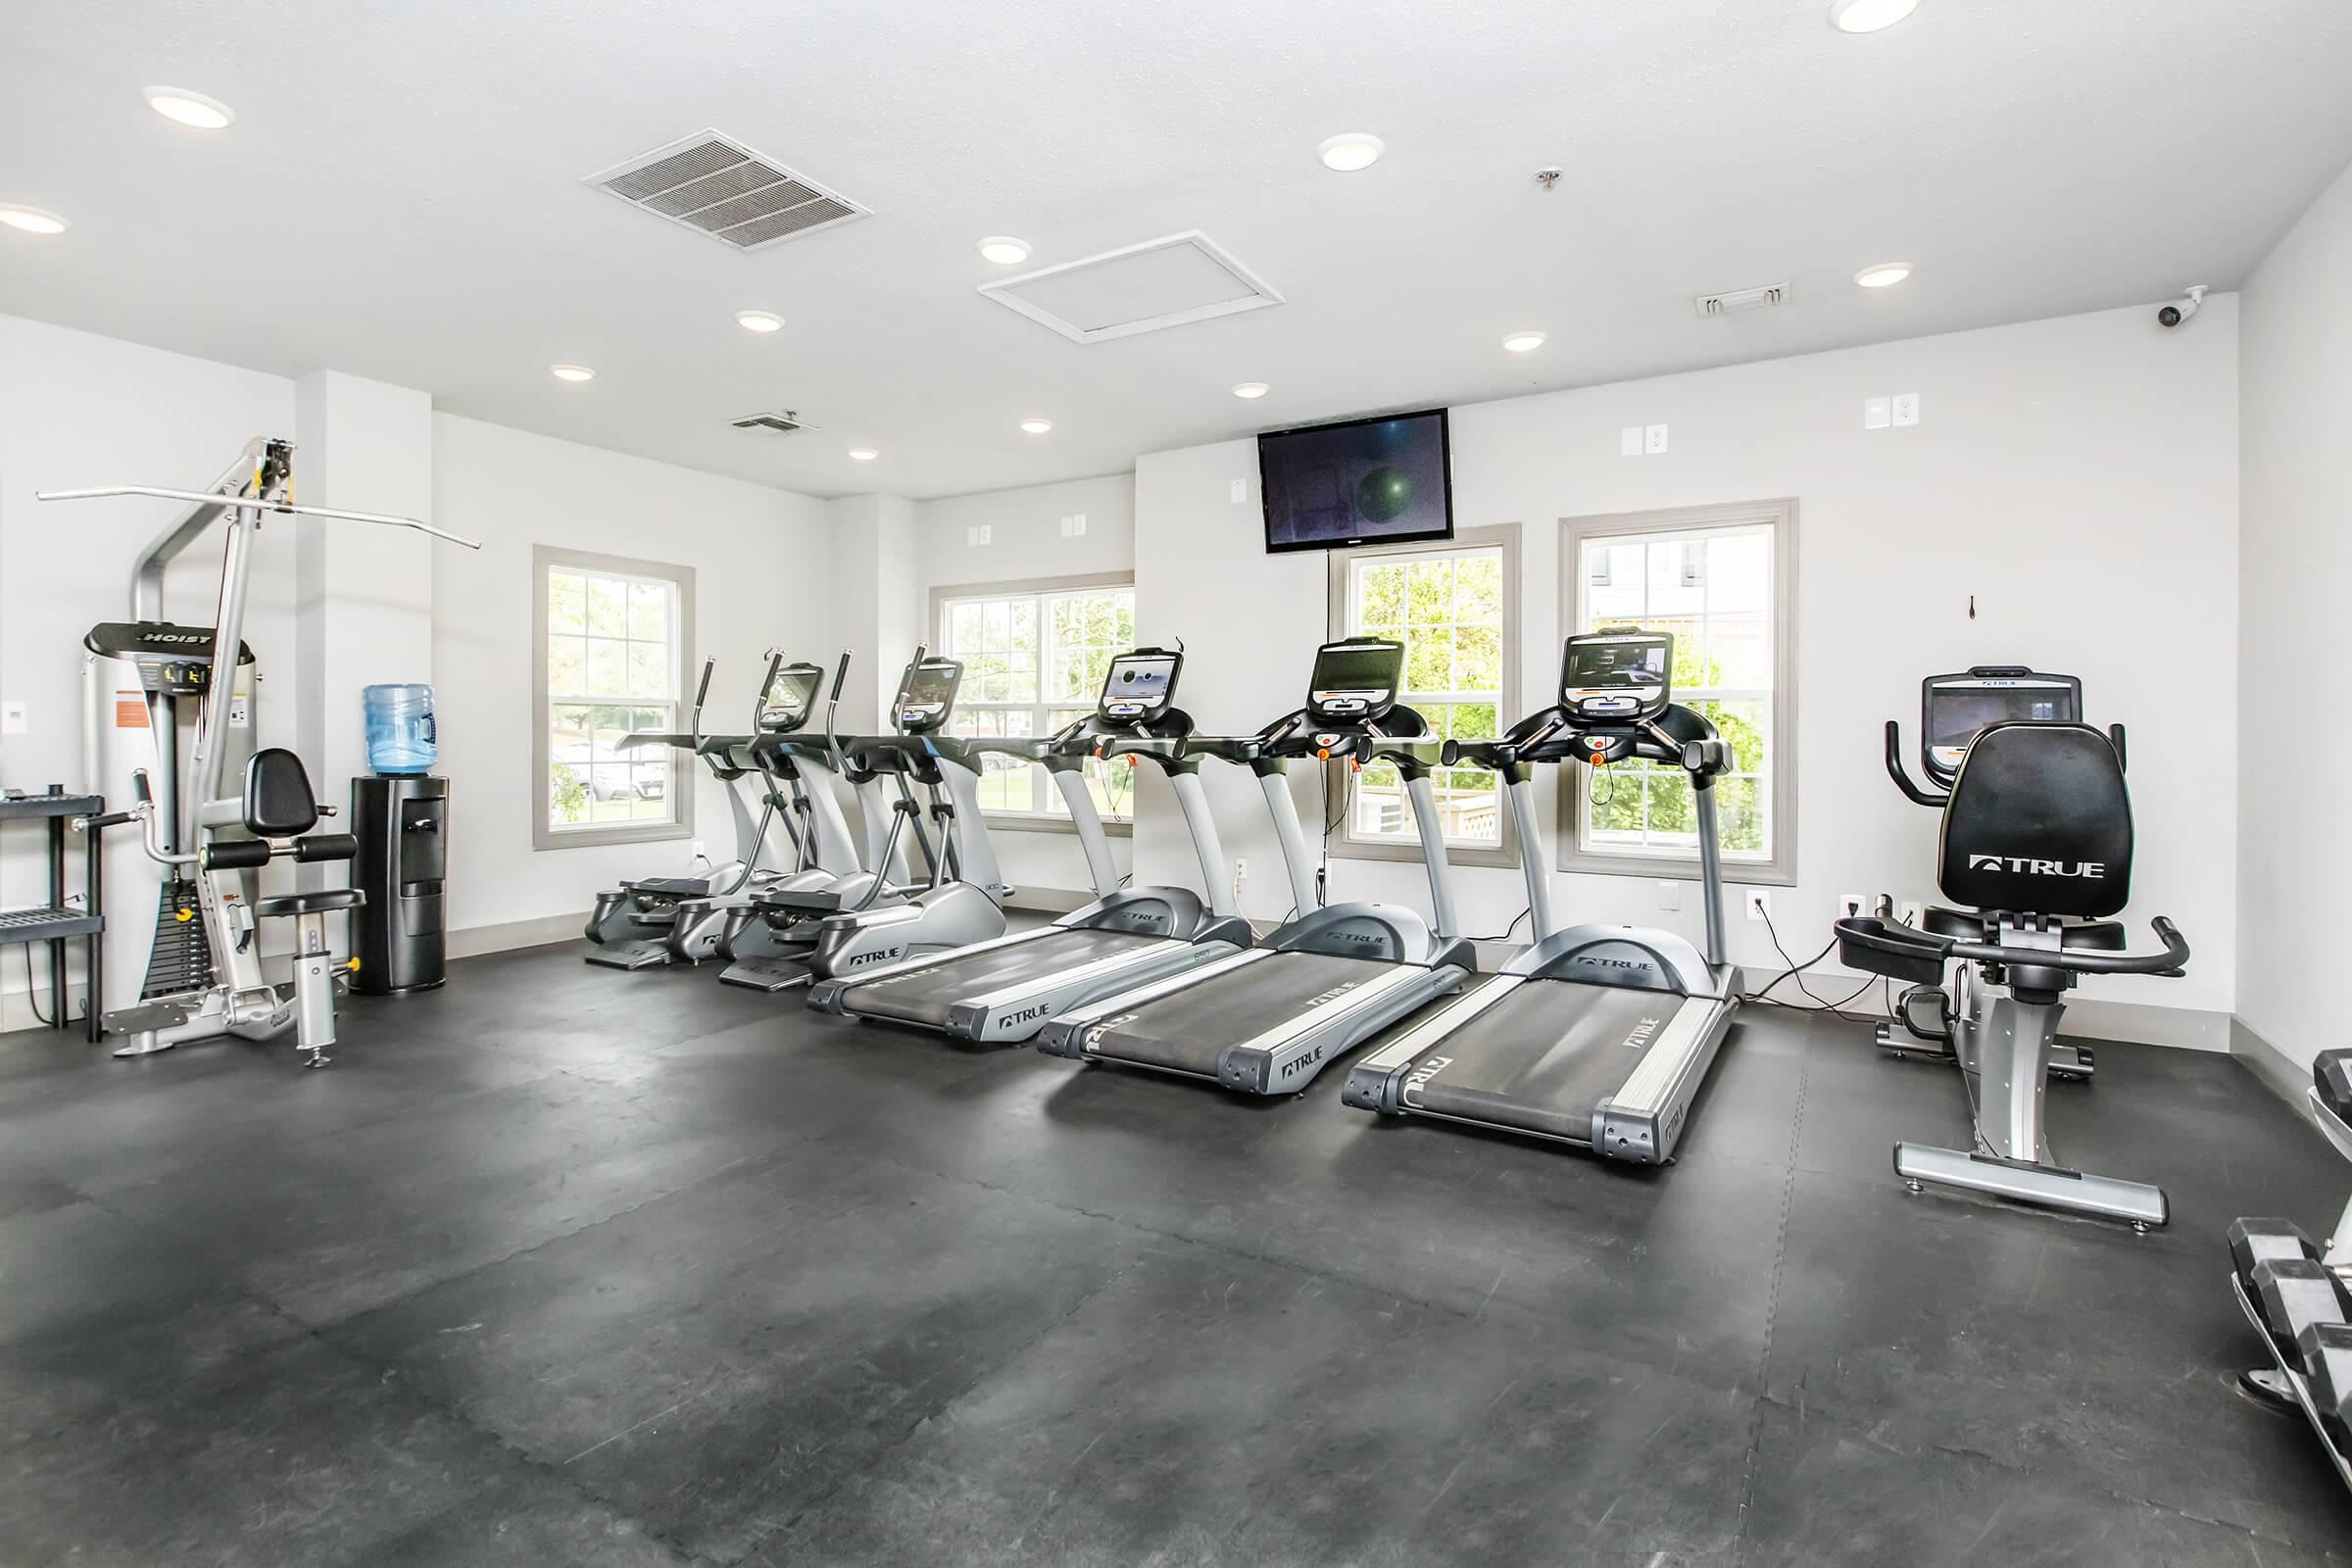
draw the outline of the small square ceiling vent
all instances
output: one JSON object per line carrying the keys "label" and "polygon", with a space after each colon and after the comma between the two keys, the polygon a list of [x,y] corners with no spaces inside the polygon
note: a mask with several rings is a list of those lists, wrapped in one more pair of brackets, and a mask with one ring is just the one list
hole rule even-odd
{"label": "small square ceiling vent", "polygon": [[1079,343],[1095,343],[1284,303],[1281,295],[1200,231],[1187,231],[983,285],[979,292]]}
{"label": "small square ceiling vent", "polygon": [[871,215],[867,208],[716,131],[706,129],[589,176],[585,181],[656,216],[702,232],[741,250],[756,250]]}

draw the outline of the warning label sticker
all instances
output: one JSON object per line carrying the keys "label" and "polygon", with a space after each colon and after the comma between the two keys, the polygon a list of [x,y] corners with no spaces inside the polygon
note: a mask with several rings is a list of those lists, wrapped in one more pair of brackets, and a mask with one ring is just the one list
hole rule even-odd
{"label": "warning label sticker", "polygon": [[116,692],[115,712],[115,727],[119,729],[145,729],[149,727],[149,717],[143,694],[136,691],[120,691]]}

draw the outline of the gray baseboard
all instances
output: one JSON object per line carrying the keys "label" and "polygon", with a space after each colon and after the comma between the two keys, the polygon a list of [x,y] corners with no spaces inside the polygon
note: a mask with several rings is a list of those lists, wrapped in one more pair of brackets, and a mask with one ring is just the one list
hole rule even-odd
{"label": "gray baseboard", "polygon": [[581,939],[589,911],[580,911],[451,931],[447,937],[447,955],[454,959]]}
{"label": "gray baseboard", "polygon": [[2297,1062],[2288,1054],[2233,1015],[2230,1020],[2230,1050],[2266,1085],[2301,1113],[2308,1114],[2308,1092],[2313,1082],[2310,1065]]}

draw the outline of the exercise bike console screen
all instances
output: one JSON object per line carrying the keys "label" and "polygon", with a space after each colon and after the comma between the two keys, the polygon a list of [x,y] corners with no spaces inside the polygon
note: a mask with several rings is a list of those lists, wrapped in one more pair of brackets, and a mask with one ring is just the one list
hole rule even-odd
{"label": "exercise bike console screen", "polygon": [[1979,667],[1963,673],[1931,677],[1923,683],[1923,762],[1931,774],[1947,783],[1957,771],[1969,746],[1982,731],[1996,723],[2081,723],[2081,683],[2076,677],[2020,669]]}
{"label": "exercise bike console screen", "polygon": [[943,659],[929,659],[908,667],[899,693],[895,710],[901,731],[910,734],[929,734],[945,729],[960,684],[961,662]]}
{"label": "exercise bike console screen", "polygon": [[1577,720],[1597,723],[1630,723],[1654,718],[1668,707],[1673,660],[1673,639],[1670,633],[1638,631],[1585,634],[1569,638],[1565,646],[1560,705]]}
{"label": "exercise bike console screen", "polygon": [[765,693],[760,715],[761,728],[774,733],[789,733],[801,729],[811,710],[823,672],[815,666],[804,663],[782,667]]}
{"label": "exercise bike console screen", "polygon": [[1171,703],[1181,662],[1179,654],[1140,651],[1114,657],[1097,706],[1102,717],[1125,723],[1147,720],[1162,712]]}
{"label": "exercise bike console screen", "polygon": [[1312,719],[1325,722],[1360,723],[1379,719],[1395,707],[1400,688],[1404,655],[1402,643],[1381,640],[1361,640],[1323,645],[1313,667],[1307,711]]}

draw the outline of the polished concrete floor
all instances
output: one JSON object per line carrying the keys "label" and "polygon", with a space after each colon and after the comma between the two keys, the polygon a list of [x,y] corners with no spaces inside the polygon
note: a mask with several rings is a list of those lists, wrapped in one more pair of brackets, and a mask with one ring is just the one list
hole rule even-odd
{"label": "polished concrete floor", "polygon": [[1428,1124],[1380,1125],[1338,1104],[1336,1071],[1298,1101],[1246,1104],[1206,1087],[828,1020],[692,972],[617,975],[559,948],[460,962],[442,994],[348,1004],[339,1060],[308,1074],[287,1049],[216,1044],[129,1063],[39,1032],[0,1041],[0,1564],[1486,1564],[2294,1565],[2352,1560],[2352,1507],[2304,1428],[2234,1394],[2234,1369],[2261,1353],[2228,1295],[2222,1229],[2234,1213],[2281,1212],[2324,1230],[2352,1173],[2236,1062],[2205,1054],[2109,1047],[2096,1087],[2053,1090],[2062,1153],[2171,1188],[2177,1224],[2156,1236],[1901,1192],[1886,1167],[1894,1137],[1961,1138],[1960,1088],[1947,1069],[1880,1059],[1857,1025],[1750,1008],[1719,1064],[1677,1167],[1645,1173]]}

